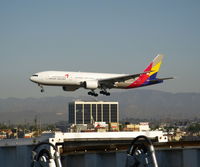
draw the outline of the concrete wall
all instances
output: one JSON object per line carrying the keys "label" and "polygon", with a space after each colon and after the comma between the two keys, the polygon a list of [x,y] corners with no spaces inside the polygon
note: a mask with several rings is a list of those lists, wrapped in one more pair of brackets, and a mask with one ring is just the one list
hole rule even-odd
{"label": "concrete wall", "polygon": [[157,151],[157,159],[159,163],[160,166],[163,167],[198,167],[200,166],[200,148],[192,149],[192,148],[190,149],[180,149],[174,150],[176,149],[171,150],[167,150]]}
{"label": "concrete wall", "polygon": [[[73,166],[80,167],[125,167],[126,163],[127,156],[125,152],[118,152],[114,153],[91,153],[85,154],[69,155],[62,157],[62,161],[63,167],[75,167]],[[180,149],[174,150],[158,150],[156,151],[156,155],[159,167],[199,167],[200,165],[200,149]]]}
{"label": "concrete wall", "polygon": [[31,155],[32,147],[30,146],[19,146],[15,147],[0,147],[0,167],[29,167],[31,163]]}
{"label": "concrete wall", "polygon": [[[101,153],[88,153],[80,154],[66,155],[62,155],[62,161],[63,167],[125,167],[127,156],[125,152],[113,152],[111,153],[107,152],[103,152]],[[157,158],[159,166],[160,167],[199,167],[200,165],[200,148],[193,148],[189,149],[175,149],[157,150],[156,153]],[[5,167],[29,167],[31,163],[31,152],[33,148],[32,146],[22,146],[12,147],[8,146],[10,147],[0,147],[0,166]]]}
{"label": "concrete wall", "polygon": [[119,152],[117,153],[92,153],[86,154],[70,155],[62,157],[62,161],[63,167],[84,167],[125,167],[126,154],[124,153]]}

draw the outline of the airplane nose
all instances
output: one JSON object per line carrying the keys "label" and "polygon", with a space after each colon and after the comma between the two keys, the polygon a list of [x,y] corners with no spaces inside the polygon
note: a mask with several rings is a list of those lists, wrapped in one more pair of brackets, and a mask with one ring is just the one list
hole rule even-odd
{"label": "airplane nose", "polygon": [[32,75],[29,79],[30,81],[34,81],[33,77],[34,78]]}
{"label": "airplane nose", "polygon": [[37,82],[38,78],[38,75],[35,74],[33,75],[29,78],[31,80],[29,81],[36,82]]}

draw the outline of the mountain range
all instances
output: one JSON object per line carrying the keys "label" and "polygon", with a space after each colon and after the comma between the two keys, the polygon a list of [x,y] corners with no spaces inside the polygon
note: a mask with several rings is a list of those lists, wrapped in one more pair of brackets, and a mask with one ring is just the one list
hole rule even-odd
{"label": "mountain range", "polygon": [[[200,118],[200,93],[172,93],[160,91],[152,90],[135,90],[133,91],[113,92],[110,97],[103,96],[99,96],[99,98],[95,99],[89,96],[82,96],[78,98],[79,100],[88,101],[98,100],[103,101],[119,101],[120,109],[120,120],[133,119],[153,119],[157,120],[162,119],[189,119]],[[33,123],[36,118],[43,123],[53,123],[59,121],[68,121],[68,103],[78,99],[73,97],[68,97],[58,96],[56,97],[29,98],[22,99],[18,98],[14,98],[0,99],[0,123]]]}

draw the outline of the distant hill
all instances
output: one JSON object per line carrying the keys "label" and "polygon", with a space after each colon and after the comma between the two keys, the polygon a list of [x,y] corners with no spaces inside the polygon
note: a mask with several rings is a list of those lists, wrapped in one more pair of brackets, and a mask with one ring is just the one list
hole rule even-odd
{"label": "distant hill", "polygon": [[[200,118],[200,93],[169,93],[160,91],[150,90],[133,90],[135,91],[116,92],[112,93],[110,97],[99,96],[98,100],[109,101],[119,101],[120,107],[120,119],[130,118],[149,119],[163,119],[167,118],[176,119],[190,119],[195,117]],[[0,122],[11,123],[18,123],[33,122],[35,117],[43,123],[50,123],[58,121],[67,120],[68,116],[68,103],[76,99],[72,97],[64,97],[60,96],[58,97],[36,98],[32,98],[20,99],[16,98],[0,99]],[[89,96],[85,96],[79,98],[82,100],[89,100],[94,99]]]}

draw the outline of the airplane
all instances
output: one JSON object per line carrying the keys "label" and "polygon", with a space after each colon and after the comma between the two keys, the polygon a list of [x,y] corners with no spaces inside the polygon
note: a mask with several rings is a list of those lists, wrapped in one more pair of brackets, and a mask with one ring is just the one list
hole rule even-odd
{"label": "airplane", "polygon": [[40,72],[33,74],[30,78],[31,81],[38,84],[41,88],[41,92],[45,92],[44,91],[43,85],[52,86],[60,86],[62,87],[64,91],[74,91],[80,88],[90,89],[89,90],[88,95],[94,96],[98,96],[98,95],[95,91],[96,89],[100,89],[99,93],[103,95],[110,96],[110,92],[106,91],[109,89],[115,88],[120,89],[128,89],[141,87],[153,85],[163,83],[164,80],[173,79],[173,77],[163,78],[157,78],[157,75],[159,71],[160,67],[162,63],[163,56],[162,54],[158,54],[154,59],[146,68],[142,73],[132,74],[122,74],[100,73],[82,72],[60,71],[48,71]]}

